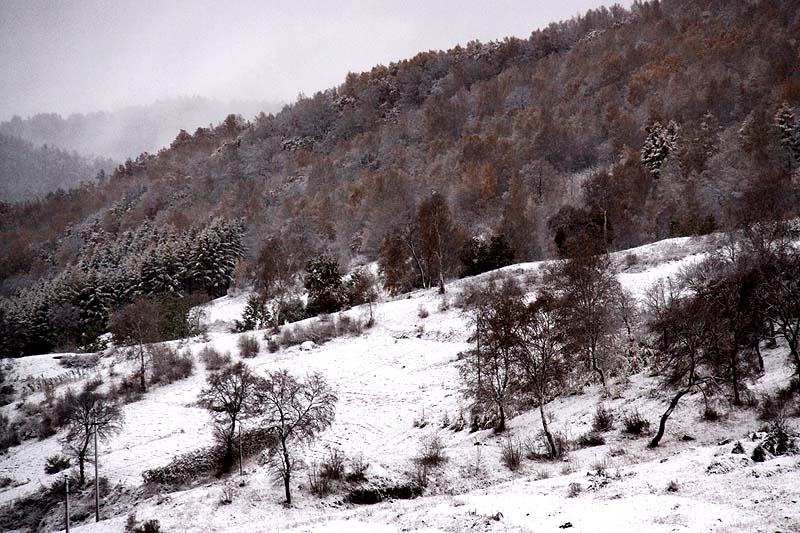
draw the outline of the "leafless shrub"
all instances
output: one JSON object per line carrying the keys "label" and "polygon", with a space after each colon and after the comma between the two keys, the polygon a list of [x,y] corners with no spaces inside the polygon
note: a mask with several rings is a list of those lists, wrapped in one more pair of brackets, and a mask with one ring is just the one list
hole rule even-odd
{"label": "leafless shrub", "polygon": [[501,458],[502,462],[509,470],[514,471],[518,469],[521,463],[522,451],[522,447],[518,439],[515,439],[510,436],[508,436],[501,445]]}
{"label": "leafless shrub", "polygon": [[420,304],[417,311],[417,315],[420,319],[424,319],[428,317],[429,313],[426,307],[422,304]]}
{"label": "leafless shrub", "polygon": [[537,469],[534,474],[535,479],[537,480],[541,480],[550,478],[551,474],[550,470],[545,468],[540,468],[542,469]]}
{"label": "leafless shrub", "polygon": [[204,346],[199,352],[199,358],[205,365],[207,370],[212,371],[219,370],[231,363],[231,357],[229,353],[222,354],[212,346]]}
{"label": "leafless shrub", "polygon": [[255,357],[259,354],[261,347],[259,341],[254,335],[244,334],[239,337],[237,343],[239,350],[240,356],[244,358],[251,358]]}
{"label": "leafless shrub", "polygon": [[345,465],[345,455],[338,449],[329,447],[327,456],[320,466],[320,474],[324,477],[331,480],[339,480],[344,477]]}
{"label": "leafless shrub", "polygon": [[177,350],[169,346],[163,345],[156,345],[149,348],[151,355],[151,365],[152,373],[150,379],[150,384],[168,384],[185,378],[191,375],[194,369],[194,361],[189,351],[179,355]]}
{"label": "leafless shrub", "polygon": [[448,460],[444,453],[444,444],[441,438],[438,434],[434,433],[423,438],[421,442],[420,453],[416,460],[417,462],[430,467],[435,467]]}
{"label": "leafless shrub", "polygon": [[650,426],[650,422],[642,417],[637,409],[633,411],[625,413],[623,417],[623,424],[625,433],[636,435],[641,435],[647,432]]}
{"label": "leafless shrub", "polygon": [[583,488],[581,484],[576,482],[569,483],[567,496],[570,498],[576,497],[582,492]]}
{"label": "leafless shrub", "polygon": [[228,505],[232,503],[234,498],[234,487],[228,483],[223,486],[221,496],[220,503],[224,505]]}
{"label": "leafless shrub", "polygon": [[312,463],[307,470],[308,482],[310,491],[319,497],[325,497],[331,492],[331,479],[325,475],[324,468],[316,463]]}
{"label": "leafless shrub", "polygon": [[669,481],[666,487],[666,491],[669,492],[678,492],[680,488],[679,484],[676,480],[672,480],[670,481]]}
{"label": "leafless shrub", "polygon": [[592,429],[596,432],[601,432],[610,431],[613,427],[614,417],[613,413],[602,404],[597,404],[596,411],[593,420]]}

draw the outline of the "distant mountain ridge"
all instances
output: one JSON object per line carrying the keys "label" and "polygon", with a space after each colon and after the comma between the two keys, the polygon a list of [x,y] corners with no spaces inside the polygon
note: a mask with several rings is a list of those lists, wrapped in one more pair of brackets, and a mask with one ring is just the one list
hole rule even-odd
{"label": "distant mountain ridge", "polygon": [[39,199],[59,189],[67,190],[78,186],[82,183],[95,183],[98,176],[102,179],[105,174],[112,172],[116,165],[112,159],[83,156],[74,151],[63,150],[51,145],[35,146],[29,141],[14,137],[0,134],[0,202],[15,202]]}
{"label": "distant mountain ridge", "polygon": [[149,105],[131,106],[112,111],[104,111],[72,114],[65,117],[55,113],[41,113],[24,119],[16,115],[10,121],[0,122],[0,134],[22,138],[35,144],[53,146],[87,155],[111,158],[118,161],[134,158],[144,152],[152,153],[167,146],[181,128],[192,132],[198,127],[206,127],[220,122],[229,114],[241,115],[244,119],[252,119],[261,112],[268,113],[277,111],[281,104],[255,100],[227,102],[201,97],[183,97],[161,100]]}

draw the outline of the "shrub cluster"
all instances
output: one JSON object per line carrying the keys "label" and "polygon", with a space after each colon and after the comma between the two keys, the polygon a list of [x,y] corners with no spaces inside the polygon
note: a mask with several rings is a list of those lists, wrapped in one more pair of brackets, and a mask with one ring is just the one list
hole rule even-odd
{"label": "shrub cluster", "polygon": [[352,318],[345,314],[341,314],[333,320],[327,315],[322,315],[316,320],[311,321],[307,324],[299,324],[283,327],[275,342],[282,347],[288,347],[301,344],[307,341],[311,341],[318,345],[322,344],[334,338],[345,336],[357,336],[363,332],[364,326],[360,320]]}
{"label": "shrub cluster", "polygon": [[650,422],[641,416],[637,409],[632,412],[625,413],[623,420],[624,431],[629,434],[636,435],[640,435],[645,433],[649,430]]}
{"label": "shrub cluster", "polygon": [[260,353],[261,347],[257,338],[252,335],[241,335],[238,340],[237,344],[239,349],[240,355],[243,358],[251,358],[255,357]]}
{"label": "shrub cluster", "polygon": [[189,350],[181,354],[176,349],[166,345],[154,345],[149,348],[152,361],[152,373],[150,379],[150,384],[168,384],[188,377],[194,372],[194,360]]}
{"label": "shrub cluster", "polygon": [[[221,443],[185,453],[173,459],[169,464],[144,471],[142,475],[144,482],[172,486],[184,485],[204,476],[220,471],[224,466],[226,455],[225,445]],[[242,432],[242,456],[246,458],[254,456],[275,445],[275,438],[272,432],[264,428],[256,428]],[[238,456],[238,439],[234,453]]]}
{"label": "shrub cluster", "polygon": [[54,474],[64,470],[71,466],[71,460],[67,457],[63,455],[57,454],[47,458],[46,463],[44,469],[45,473],[50,474]]}
{"label": "shrub cluster", "polygon": [[613,427],[614,417],[613,413],[602,404],[597,404],[596,411],[593,420],[592,429],[596,432],[603,432],[610,431]]}
{"label": "shrub cluster", "polygon": [[212,346],[204,346],[199,352],[199,358],[205,365],[207,370],[212,371],[219,370],[232,362],[231,357],[229,353],[222,354]]}

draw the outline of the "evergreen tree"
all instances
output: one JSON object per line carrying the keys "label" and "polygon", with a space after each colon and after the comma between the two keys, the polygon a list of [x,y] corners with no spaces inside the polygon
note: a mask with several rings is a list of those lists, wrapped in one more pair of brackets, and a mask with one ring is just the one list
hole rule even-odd
{"label": "evergreen tree", "polygon": [[648,133],[640,154],[642,163],[655,178],[658,178],[660,173],[662,164],[670,153],[675,151],[678,135],[679,128],[674,121],[670,121],[665,128],[660,122],[655,122],[647,131]]}
{"label": "evergreen tree", "polygon": [[780,132],[781,143],[788,152],[790,160],[790,164],[795,164],[800,161],[800,123],[795,116],[794,111],[785,101],[778,110],[775,116],[775,123]]}
{"label": "evergreen tree", "polygon": [[322,313],[331,313],[341,309],[345,298],[345,293],[342,279],[337,260],[324,254],[309,261],[307,265],[304,286],[308,293],[308,301],[307,310],[309,315],[314,315]]}

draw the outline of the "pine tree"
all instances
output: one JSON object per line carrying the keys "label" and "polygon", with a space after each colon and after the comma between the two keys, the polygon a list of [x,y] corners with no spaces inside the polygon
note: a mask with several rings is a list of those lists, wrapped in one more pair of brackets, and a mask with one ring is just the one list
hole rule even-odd
{"label": "pine tree", "polygon": [[679,127],[674,121],[670,121],[665,128],[660,122],[655,122],[648,130],[648,135],[643,146],[640,154],[642,163],[655,178],[658,178],[660,173],[662,164],[669,154],[676,150]]}
{"label": "pine tree", "polygon": [[775,123],[780,132],[781,143],[788,152],[790,160],[790,164],[797,164],[800,160],[800,123],[795,116],[794,111],[785,101],[778,110],[775,116]]}

